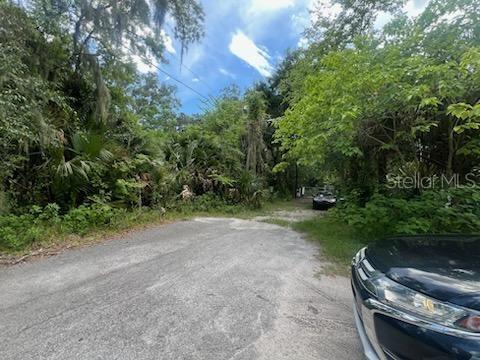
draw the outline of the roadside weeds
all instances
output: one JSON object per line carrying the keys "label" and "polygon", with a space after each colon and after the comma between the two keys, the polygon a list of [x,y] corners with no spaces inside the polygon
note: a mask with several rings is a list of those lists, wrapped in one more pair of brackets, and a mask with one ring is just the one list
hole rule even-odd
{"label": "roadside weeds", "polygon": [[316,242],[320,245],[321,257],[329,263],[322,269],[322,273],[327,274],[348,275],[350,263],[352,258],[359,249],[365,246],[365,241],[357,237],[353,228],[332,216],[326,214],[325,216],[314,219],[310,219],[292,224],[293,229],[305,234],[307,239]]}
{"label": "roadside weeds", "polygon": [[49,228],[45,237],[19,250],[6,250],[0,251],[0,266],[9,266],[37,259],[54,256],[68,249],[90,246],[107,241],[113,240],[120,235],[147,228],[167,225],[172,222],[188,220],[197,217],[234,217],[244,219],[251,219],[257,216],[266,215],[279,211],[288,211],[299,206],[292,201],[276,200],[267,203],[260,209],[252,209],[240,206],[226,209],[218,209],[202,211],[169,211],[165,212],[160,210],[141,210],[133,211],[122,214],[116,218],[111,223],[101,227],[93,227],[84,234],[76,234],[67,232],[54,224]]}
{"label": "roadside weeds", "polygon": [[274,201],[266,204],[260,209],[251,209],[240,207],[227,211],[220,209],[205,211],[197,211],[185,212],[173,211],[165,213],[158,210],[146,210],[127,213],[120,219],[116,219],[114,223],[102,228],[93,228],[86,234],[82,235],[63,233],[57,229],[53,228],[48,238],[30,245],[22,250],[0,253],[0,266],[8,266],[57,255],[69,249],[90,246],[107,241],[113,240],[120,235],[147,228],[163,226],[176,221],[183,221],[198,217],[231,217],[243,219],[251,219],[290,228],[306,235],[306,239],[316,242],[321,246],[319,256],[324,265],[319,274],[331,276],[336,275],[348,276],[349,264],[353,256],[365,243],[356,237],[353,228],[326,213],[310,210],[308,204],[296,201]]}

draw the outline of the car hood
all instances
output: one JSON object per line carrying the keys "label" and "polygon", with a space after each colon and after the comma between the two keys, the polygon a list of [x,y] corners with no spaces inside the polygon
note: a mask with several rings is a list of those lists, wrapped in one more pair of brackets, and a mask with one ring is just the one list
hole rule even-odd
{"label": "car hood", "polygon": [[316,196],[312,199],[314,199],[314,201],[334,201],[337,199],[333,196]]}
{"label": "car hood", "polygon": [[480,236],[462,236],[458,235],[452,236],[424,236],[388,238],[377,244],[368,247],[366,253],[367,257],[374,267],[396,282],[442,301],[446,301],[480,311]]}

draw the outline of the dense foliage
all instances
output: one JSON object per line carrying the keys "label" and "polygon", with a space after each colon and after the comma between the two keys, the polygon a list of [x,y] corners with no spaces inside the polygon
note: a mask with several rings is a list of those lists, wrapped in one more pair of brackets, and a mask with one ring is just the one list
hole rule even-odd
{"label": "dense foliage", "polygon": [[[362,2],[339,2],[343,7],[336,24],[351,23],[350,31],[335,27],[321,33],[320,39],[298,54],[283,83],[289,108],[277,124],[276,138],[286,152],[284,162],[294,161],[319,168],[324,178],[337,183],[352,200],[343,215],[367,234],[397,233],[479,231],[478,212],[479,188],[471,187],[479,164],[480,94],[480,2],[473,0],[431,0],[423,14],[412,20],[399,12],[381,31],[373,29],[372,10],[386,11],[396,4],[391,2],[378,2],[379,9]],[[396,178],[427,179],[426,186],[393,186],[389,181]],[[350,14],[367,14],[363,22],[352,22]],[[443,185],[456,185],[457,189],[444,189]],[[275,170],[282,170],[286,164],[281,162]],[[457,181],[434,181],[443,177]],[[362,5],[366,7],[364,13],[357,8]]]}
{"label": "dense foliage", "polygon": [[[18,249],[46,235],[53,225],[64,232],[83,234],[93,227],[112,226],[132,210],[151,209],[162,213],[171,209],[203,210],[239,204],[257,208],[268,194],[293,194],[296,185],[336,184],[346,199],[336,214],[369,237],[392,233],[447,232],[479,232],[480,189],[475,184],[480,155],[480,3],[476,0],[432,0],[421,15],[412,19],[401,12],[402,0],[333,1],[341,10],[333,17],[325,17],[320,7],[305,35],[310,41],[307,47],[288,52],[273,76],[242,93],[235,87],[227,88],[202,114],[191,116],[180,114],[174,88],[160,83],[156,74],[139,74],[134,63],[140,59],[149,64],[163,60],[166,36],[163,29],[166,16],[172,23],[172,35],[181,43],[182,53],[203,36],[203,10],[197,0],[123,1],[63,1],[33,0],[23,7],[12,1],[0,0],[0,249]],[[404,178],[428,178],[427,186],[398,186]],[[379,14],[391,13],[393,19],[381,29],[375,26]]]}
{"label": "dense foliage", "polygon": [[0,154],[0,248],[20,248],[44,236],[49,224],[77,234],[98,226],[107,226],[132,209],[157,209],[160,213],[174,209],[204,210],[238,204],[258,208],[266,195],[265,188],[270,169],[269,152],[264,141],[264,132],[268,127],[263,94],[252,90],[243,95],[235,88],[226,89],[213,106],[197,117],[178,114],[179,101],[175,98],[175,88],[161,84],[155,74],[144,75],[138,72],[132,60],[139,56],[147,61],[154,59],[161,61],[165,38],[162,27],[166,13],[175,23],[173,33],[185,49],[202,35],[203,11],[195,0],[143,1],[32,1],[27,9],[6,1],[0,1]]}

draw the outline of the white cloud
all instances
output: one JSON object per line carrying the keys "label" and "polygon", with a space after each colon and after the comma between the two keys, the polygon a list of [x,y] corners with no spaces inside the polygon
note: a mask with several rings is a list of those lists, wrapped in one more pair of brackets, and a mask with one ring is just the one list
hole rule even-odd
{"label": "white cloud", "polygon": [[201,81],[197,78],[194,78],[193,77],[192,82],[198,82]]}
{"label": "white cloud", "polygon": [[296,4],[294,0],[250,0],[248,7],[249,13],[258,14],[264,12],[270,12],[292,7]]}
{"label": "white cloud", "polygon": [[[241,19],[243,24],[241,26],[245,33],[257,39],[267,36],[271,33],[271,28],[270,24],[281,16],[285,15],[286,11],[289,14],[296,14],[308,20],[310,16],[308,10],[316,0],[245,0],[236,2],[237,13]],[[289,27],[295,28],[294,32],[299,32],[295,23],[289,22],[285,22],[285,31]],[[297,22],[301,22],[301,19],[293,19]],[[223,2],[233,3],[232,0]]]}
{"label": "white cloud", "polygon": [[139,56],[141,55],[131,53],[130,56],[132,62],[136,65],[137,69],[140,73],[143,73],[156,72],[157,70],[155,66],[156,64],[156,60],[151,56]]}
{"label": "white cloud", "polygon": [[305,9],[305,10],[298,13],[292,14],[290,18],[290,26],[294,32],[298,33],[302,33],[305,29],[307,27],[310,25],[310,21],[309,16],[308,9]]}
{"label": "white cloud", "polygon": [[[424,11],[430,0],[410,0],[405,3],[403,9],[407,14],[407,15],[411,17],[416,17],[420,15]],[[391,13],[380,11],[377,16],[377,18],[374,24],[374,29],[381,29],[393,19],[394,15]]]}
{"label": "white cloud", "polygon": [[373,26],[376,29],[381,29],[388,23],[393,19],[393,15],[390,13],[382,11],[381,10],[378,14]]}
{"label": "white cloud", "polygon": [[183,63],[187,66],[187,67],[192,68],[194,67],[196,63],[200,62],[204,57],[205,53],[205,49],[203,44],[201,43],[197,43],[192,46],[188,48],[188,51],[184,53]]}
{"label": "white cloud", "polygon": [[404,11],[411,17],[415,17],[419,15],[424,11],[430,0],[409,0],[404,6]]}
{"label": "white cloud", "polygon": [[342,8],[340,4],[336,3],[332,4],[332,0],[297,0],[301,2],[297,5],[299,10],[291,15],[290,27],[295,34],[298,34],[299,40],[298,38],[297,47],[302,48],[307,48],[311,41],[303,35],[305,29],[316,23],[318,20],[319,15],[329,18],[334,18],[341,12]]}
{"label": "white cloud", "polygon": [[305,37],[301,37],[298,41],[297,44],[298,47],[304,49],[306,49],[309,45],[310,44],[309,40]]}
{"label": "white cloud", "polygon": [[434,26],[438,25],[442,23],[451,24],[459,18],[465,16],[465,12],[461,10],[454,10],[456,11],[446,13],[438,18],[434,23],[432,26]]}
{"label": "white cloud", "polygon": [[[156,66],[158,63],[155,57],[147,49],[146,54],[139,54],[130,49],[125,49],[127,50],[127,54],[130,58],[132,62],[136,65],[137,69],[140,73],[145,73],[156,72],[157,70]],[[170,53],[175,54],[176,52],[173,46],[173,42],[171,37],[162,29],[160,35],[163,41],[166,51]],[[141,27],[137,26],[135,29],[135,33],[139,36],[143,38],[155,35],[150,27]]]}
{"label": "white cloud", "polygon": [[[311,9],[315,8],[317,10],[310,14],[309,19],[305,15],[306,12],[292,15],[292,27],[298,29],[302,27],[306,22],[313,23],[318,19],[314,15],[318,13],[328,18],[335,18],[343,10],[339,3],[332,4],[332,0],[310,0],[310,4],[306,8]],[[411,17],[415,17],[419,15],[424,11],[430,0],[408,0],[402,9]],[[381,29],[394,18],[391,13],[380,11],[377,16],[376,20],[373,25],[375,29]],[[300,38],[298,44],[299,47],[303,47],[308,43],[308,39]]]}
{"label": "white cloud", "polygon": [[319,14],[324,17],[331,18],[333,18],[339,15],[342,10],[342,6],[338,3],[333,3],[333,5],[331,0],[321,0],[311,5],[312,10],[313,9],[320,10],[322,11],[316,11],[310,14],[310,19],[313,23],[314,22],[318,19],[317,15]]}
{"label": "white cloud", "polygon": [[[173,42],[172,38],[168,35],[166,31],[162,29],[160,33],[160,37],[162,40],[165,47],[165,50],[170,53],[175,54],[176,52],[175,48],[173,46]],[[135,26],[135,32],[140,38],[154,37],[154,31],[149,27],[143,26],[145,27]]]}
{"label": "white cloud", "polygon": [[236,77],[235,75],[224,68],[219,68],[219,72],[223,75],[229,77],[233,79],[237,78]]}
{"label": "white cloud", "polygon": [[252,40],[241,31],[237,30],[233,36],[229,45],[229,50],[235,55],[247,63],[258,71],[261,75],[266,76],[270,76],[273,71],[273,67],[269,62],[270,56],[267,51],[263,50],[256,45]]}
{"label": "white cloud", "polygon": [[173,46],[173,41],[171,37],[163,30],[161,30],[161,35],[165,48],[166,51],[172,54],[176,54],[176,51],[174,47]]}

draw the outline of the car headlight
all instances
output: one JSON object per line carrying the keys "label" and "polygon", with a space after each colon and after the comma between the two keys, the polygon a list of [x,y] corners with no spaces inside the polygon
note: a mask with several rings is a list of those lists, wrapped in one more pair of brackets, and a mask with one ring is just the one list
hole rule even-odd
{"label": "car headlight", "polygon": [[423,318],[430,322],[448,327],[480,333],[480,315],[463,308],[440,301],[422,294],[418,292],[393,281],[383,275],[375,277],[375,276],[367,280],[365,284],[370,291],[374,291],[379,301],[401,310],[408,312]]}

